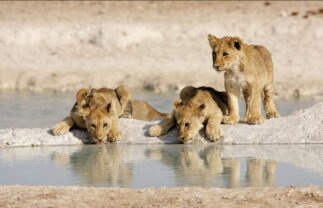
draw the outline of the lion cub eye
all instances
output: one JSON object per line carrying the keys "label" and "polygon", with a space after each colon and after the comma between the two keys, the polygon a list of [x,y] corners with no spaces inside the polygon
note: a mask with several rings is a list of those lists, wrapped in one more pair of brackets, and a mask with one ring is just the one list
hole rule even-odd
{"label": "lion cub eye", "polygon": [[187,122],[185,123],[185,127],[189,127],[190,124]]}
{"label": "lion cub eye", "polygon": [[94,128],[95,130],[96,126],[95,124],[91,124],[91,126],[90,124],[91,128]]}
{"label": "lion cub eye", "polygon": [[229,53],[225,52],[224,51],[223,56],[227,56],[228,54]]}
{"label": "lion cub eye", "polygon": [[108,126],[107,122],[106,124],[105,122],[103,125],[104,128]]}

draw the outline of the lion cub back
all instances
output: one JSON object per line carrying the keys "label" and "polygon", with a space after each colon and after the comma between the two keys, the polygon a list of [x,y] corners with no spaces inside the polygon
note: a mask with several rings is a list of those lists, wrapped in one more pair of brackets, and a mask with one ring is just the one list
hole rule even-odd
{"label": "lion cub back", "polygon": [[115,110],[118,115],[118,116],[122,115],[123,111],[121,106],[117,95],[114,89],[105,88],[101,88],[99,89],[92,89],[91,94],[88,96],[87,101],[87,102],[91,108],[92,105],[93,107],[97,106],[100,107],[104,107],[108,104],[112,102],[114,102],[115,106]]}
{"label": "lion cub back", "polygon": [[184,87],[180,94],[180,98],[184,104],[192,101],[200,103],[205,103],[209,106],[212,106],[220,108],[224,116],[228,114],[227,100],[227,96],[226,92],[220,91],[218,91],[210,87],[206,87],[204,86],[196,88],[191,86]]}

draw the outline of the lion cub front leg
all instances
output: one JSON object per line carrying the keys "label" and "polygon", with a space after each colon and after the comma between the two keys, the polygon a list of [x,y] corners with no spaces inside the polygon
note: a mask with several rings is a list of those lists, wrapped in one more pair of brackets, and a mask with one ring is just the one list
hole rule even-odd
{"label": "lion cub front leg", "polygon": [[212,141],[218,141],[223,136],[223,132],[220,125],[223,117],[221,110],[220,110],[214,114],[210,116],[207,122],[206,129],[206,134],[208,139]]}
{"label": "lion cub front leg", "polygon": [[119,131],[118,121],[116,118],[112,123],[111,129],[110,130],[107,136],[107,140],[110,142],[115,142],[121,140],[122,136],[122,134],[120,130]]}
{"label": "lion cub front leg", "polygon": [[278,118],[280,116],[276,108],[274,101],[273,85],[272,83],[265,85],[263,92],[264,90],[264,106],[266,113],[266,117],[269,118]]}
{"label": "lion cub front leg", "polygon": [[148,131],[148,135],[152,137],[160,136],[166,134],[174,125],[175,127],[175,118],[174,111],[171,116],[168,118],[163,119],[159,124],[151,126]]}
{"label": "lion cub front leg", "polygon": [[71,116],[72,115],[69,115],[60,122],[56,124],[51,128],[51,132],[56,136],[61,135],[67,133],[74,124],[74,122]]}
{"label": "lion cub front leg", "polygon": [[239,102],[238,104],[240,93],[240,89],[238,85],[230,81],[225,80],[225,87],[227,94],[228,99],[228,103],[229,115],[227,116],[223,116],[222,122],[225,124],[234,124],[238,123],[239,119]]}
{"label": "lion cub front leg", "polygon": [[249,87],[243,90],[244,95],[246,103],[246,113],[244,118],[243,121],[249,124],[259,124],[263,123],[263,118],[261,114],[261,90],[256,86],[249,86]]}

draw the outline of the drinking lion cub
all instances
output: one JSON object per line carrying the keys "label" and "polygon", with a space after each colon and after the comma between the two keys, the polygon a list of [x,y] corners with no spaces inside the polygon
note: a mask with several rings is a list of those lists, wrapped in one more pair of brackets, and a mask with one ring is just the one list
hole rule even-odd
{"label": "drinking lion cub", "polygon": [[187,86],[180,92],[180,99],[174,103],[174,109],[171,116],[165,119],[159,124],[150,127],[148,133],[151,136],[159,136],[167,133],[173,126],[177,125],[178,129],[178,139],[184,143],[190,143],[193,139],[203,127],[205,124],[206,128],[206,135],[209,140],[214,141],[219,140],[222,135],[222,131],[220,126],[223,116],[227,114],[226,95],[225,92],[219,92],[209,87],[202,87],[196,88],[191,86]]}
{"label": "drinking lion cub", "polygon": [[225,87],[227,93],[228,99],[229,115],[223,117],[223,123],[232,124],[236,124],[239,120],[239,112],[238,101],[240,93],[240,89],[242,89],[246,104],[246,113],[244,118],[242,121],[251,124],[259,124],[263,122],[263,119],[261,113],[261,96],[264,92],[264,98],[263,100],[267,118],[271,118],[280,117],[276,109],[273,97],[273,65],[270,52],[264,47],[259,45],[250,45],[243,43],[238,37],[228,37],[218,38],[210,34],[209,34],[208,39],[212,49],[213,65],[214,69],[219,72],[224,71]]}
{"label": "drinking lion cub", "polygon": [[59,135],[67,133],[70,128],[74,127],[83,129],[87,129],[94,143],[101,143],[107,140],[111,142],[119,140],[122,136],[122,134],[118,126],[118,118],[121,117],[132,118],[142,120],[151,120],[164,118],[169,115],[161,113],[156,110],[145,101],[136,100],[132,100],[130,93],[127,87],[121,84],[118,88],[114,89],[105,88],[88,90],[83,88],[79,90],[76,96],[76,102],[68,116],[62,121],[53,126],[51,130],[54,135]]}

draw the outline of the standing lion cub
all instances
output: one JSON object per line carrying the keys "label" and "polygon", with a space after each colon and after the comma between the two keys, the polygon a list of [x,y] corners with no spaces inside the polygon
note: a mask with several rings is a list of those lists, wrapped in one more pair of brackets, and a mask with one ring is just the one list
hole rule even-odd
{"label": "standing lion cub", "polygon": [[251,124],[258,124],[263,123],[263,118],[261,114],[261,102],[262,92],[264,96],[263,100],[267,118],[273,118],[280,117],[276,109],[273,97],[273,65],[270,52],[264,47],[259,45],[250,45],[243,43],[238,37],[228,37],[218,38],[210,34],[209,34],[208,39],[212,49],[213,65],[214,69],[219,72],[224,71],[225,87],[227,93],[228,99],[229,115],[223,118],[223,123],[230,124],[236,124],[239,120],[239,110],[238,101],[240,93],[240,89],[242,89],[246,104],[246,113],[244,119],[241,121]]}
{"label": "standing lion cub", "polygon": [[188,85],[187,87],[183,88],[180,94],[180,99],[174,103],[174,109],[171,117],[165,119],[159,124],[150,127],[148,131],[149,136],[159,136],[165,134],[173,127],[177,124],[178,130],[178,139],[184,143],[190,143],[202,128],[205,126],[206,134],[207,138],[212,141],[218,141],[222,135],[222,130],[220,126],[223,116],[227,114],[226,95],[225,92],[219,92],[209,87],[202,87],[196,88]]}

